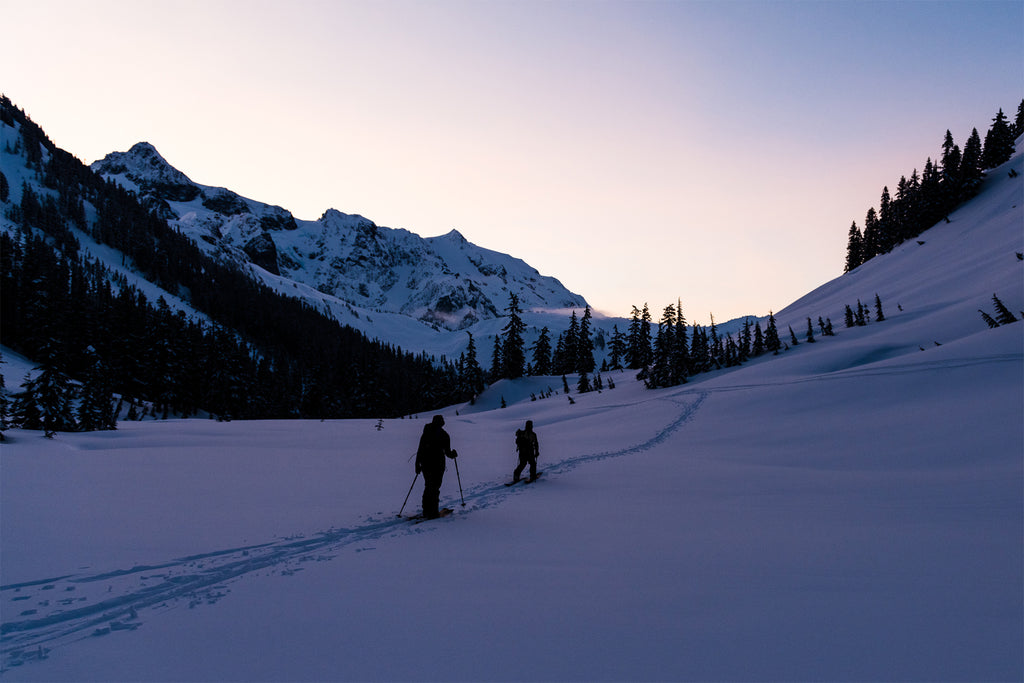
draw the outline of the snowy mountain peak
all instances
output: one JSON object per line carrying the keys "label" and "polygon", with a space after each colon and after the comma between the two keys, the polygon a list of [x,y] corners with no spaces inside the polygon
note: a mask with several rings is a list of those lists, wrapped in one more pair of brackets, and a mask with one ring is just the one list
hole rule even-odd
{"label": "snowy mountain peak", "polygon": [[456,229],[452,229],[452,230],[443,236],[443,238],[457,244],[463,245],[468,244],[468,240]]}
{"label": "snowy mountain peak", "polygon": [[141,142],[126,152],[114,152],[92,165],[93,170],[137,193],[142,201],[216,258],[249,268],[269,285],[308,297],[316,306],[328,305],[353,318],[345,321],[371,334],[380,332],[369,314],[395,314],[427,332],[464,329],[502,315],[511,293],[517,294],[524,309],[558,309],[587,306],[585,299],[567,290],[555,278],[543,276],[522,260],[474,245],[455,229],[441,237],[423,238],[407,230],[383,227],[363,216],[329,208],[317,221],[296,221],[288,210],[242,197],[225,188],[199,185],[169,164],[150,143]]}
{"label": "snowy mountain peak", "polygon": [[[163,195],[167,193],[196,196],[196,185],[186,175],[169,164],[160,154],[153,145],[147,142],[138,142],[126,152],[112,152],[92,165],[93,169],[104,175],[122,175],[142,190],[159,189]],[[177,194],[172,190],[177,187]]]}

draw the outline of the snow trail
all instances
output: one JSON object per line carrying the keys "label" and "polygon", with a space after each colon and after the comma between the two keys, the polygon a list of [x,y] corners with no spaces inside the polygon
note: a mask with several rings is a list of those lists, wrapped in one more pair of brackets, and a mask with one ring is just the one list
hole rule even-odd
{"label": "snow trail", "polygon": [[[388,536],[421,533],[438,528],[444,519],[427,526],[413,525],[404,517],[369,518],[361,525],[327,530],[308,536],[294,536],[275,541],[195,554],[169,561],[86,574],[73,574],[0,586],[0,590],[12,603],[23,602],[36,606],[0,623],[0,672],[35,659],[44,659],[52,649],[86,638],[107,635],[115,631],[137,629],[143,622],[138,613],[147,609],[158,612],[177,608],[187,600],[189,608],[215,603],[230,593],[228,583],[245,575],[265,569],[289,576],[303,570],[303,563],[333,560],[344,549]],[[564,474],[586,463],[638,454],[666,441],[673,433],[692,420],[710,392],[687,390],[654,399],[678,405],[678,412],[671,421],[645,441],[622,449],[573,455],[543,466],[548,475]],[[463,513],[499,505],[507,496],[519,494],[525,487],[507,487],[500,481],[478,485],[464,492],[466,503]]]}

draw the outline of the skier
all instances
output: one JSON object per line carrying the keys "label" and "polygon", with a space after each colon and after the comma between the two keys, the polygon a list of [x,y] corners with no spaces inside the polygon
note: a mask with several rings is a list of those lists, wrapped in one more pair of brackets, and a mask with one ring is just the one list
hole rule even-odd
{"label": "skier", "polygon": [[425,426],[419,444],[416,456],[415,470],[417,474],[422,473],[424,478],[424,489],[422,499],[423,516],[427,519],[433,519],[440,516],[439,505],[439,494],[446,466],[445,457],[453,459],[457,457],[456,451],[451,448],[449,435],[443,428],[445,419],[440,415],[435,415],[431,423]]}
{"label": "skier", "polygon": [[537,477],[537,459],[539,455],[539,445],[537,436],[533,429],[532,419],[525,422],[525,429],[517,429],[515,439],[519,460],[518,466],[514,469],[513,483],[518,482],[523,471],[528,463],[530,467],[530,481],[534,481]]}

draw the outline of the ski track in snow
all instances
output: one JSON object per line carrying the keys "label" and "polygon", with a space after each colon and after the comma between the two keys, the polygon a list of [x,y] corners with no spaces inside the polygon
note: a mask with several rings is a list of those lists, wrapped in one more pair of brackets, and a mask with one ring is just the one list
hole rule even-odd
{"label": "ski track in snow", "polygon": [[[479,484],[463,492],[466,506],[455,515],[426,526],[412,524],[408,518],[370,517],[355,527],[335,528],[307,536],[290,536],[273,541],[193,555],[165,562],[89,574],[75,574],[0,586],[4,620],[0,625],[0,673],[34,660],[45,659],[53,649],[78,640],[139,628],[143,623],[140,613],[157,613],[186,606],[190,608],[213,604],[230,593],[229,582],[259,570],[287,576],[302,571],[305,563],[333,560],[345,549],[354,546],[354,553],[374,549],[370,542],[385,537],[432,532],[470,512],[499,505],[511,495],[522,495],[530,486],[506,486],[504,481]],[[685,386],[651,400],[671,402],[679,407],[674,418],[646,441],[621,449],[575,455],[543,465],[546,478],[564,474],[586,463],[642,453],[661,444],[693,418],[710,395],[807,382],[833,381],[951,369],[982,364],[1020,361],[1021,354],[902,363],[846,369],[809,377],[782,378],[751,384],[736,384],[705,388]],[[456,498],[441,502],[458,510]]]}
{"label": "ski track in snow", "polygon": [[[303,563],[333,560],[343,549],[353,546],[356,553],[372,549],[367,543],[379,538],[414,533],[426,533],[469,512],[498,505],[510,495],[522,493],[527,487],[508,487],[501,481],[477,485],[463,493],[467,505],[458,514],[427,526],[412,524],[407,517],[368,518],[361,525],[189,556],[169,561],[91,574],[75,574],[0,586],[5,618],[0,625],[0,673],[34,660],[46,659],[53,649],[81,639],[108,635],[116,631],[135,630],[143,624],[140,614],[148,610],[155,614],[184,606],[191,608],[213,604],[230,593],[227,583],[253,572],[264,571],[288,576],[304,570]],[[647,441],[623,449],[578,455],[544,465],[545,476],[559,475],[589,462],[637,454],[665,442],[670,435],[692,419],[710,393],[705,391],[684,390],[655,399],[679,405],[679,414]],[[442,502],[454,508],[456,500]]]}

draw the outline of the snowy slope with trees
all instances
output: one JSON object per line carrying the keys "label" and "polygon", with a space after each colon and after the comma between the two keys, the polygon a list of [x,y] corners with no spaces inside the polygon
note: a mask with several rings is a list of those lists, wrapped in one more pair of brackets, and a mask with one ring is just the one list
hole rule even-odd
{"label": "snowy slope with trees", "polygon": [[586,307],[585,299],[566,290],[555,278],[543,276],[519,259],[473,245],[455,230],[441,237],[422,238],[406,230],[382,227],[363,217],[329,209],[317,221],[297,220],[285,209],[244,198],[229,190],[196,184],[172,166],[148,143],[139,143],[126,152],[115,152],[91,165],[95,171],[137,193],[141,199],[212,254],[236,263],[259,266],[252,272],[261,278],[263,271],[312,288],[347,304],[346,324],[372,313],[398,313],[437,329],[458,330],[502,315],[510,292],[517,294],[525,309],[565,309]]}
{"label": "snowy slope with trees", "polygon": [[[496,382],[475,403],[441,410],[460,457],[445,477],[441,501],[456,511],[449,518],[416,525],[395,516],[412,483],[407,513],[420,507],[411,458],[427,415],[391,420],[215,422],[176,420],[123,423],[117,431],[43,436],[16,429],[0,453],[2,680],[1021,680],[1024,660],[1024,324],[1008,321],[992,329],[980,313],[996,318],[995,298],[1018,320],[1024,307],[1024,158],[1020,154],[990,173],[976,198],[918,237],[824,285],[776,314],[780,330],[795,329],[801,343],[736,367],[696,375],[681,386],[649,391],[628,372],[614,373],[615,389],[566,397],[554,376]],[[540,437],[542,480],[505,488],[515,462],[513,432],[531,418]],[[821,316],[835,323],[835,335],[810,340],[805,330]],[[860,302],[870,311],[863,325],[844,326],[845,310]]]}

